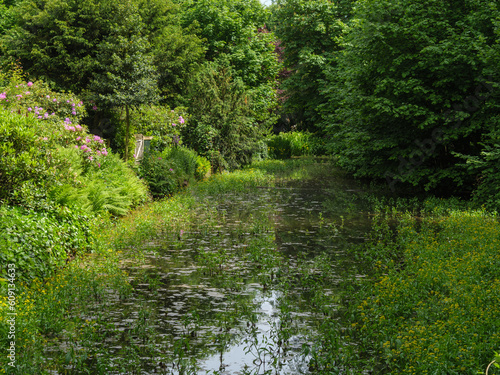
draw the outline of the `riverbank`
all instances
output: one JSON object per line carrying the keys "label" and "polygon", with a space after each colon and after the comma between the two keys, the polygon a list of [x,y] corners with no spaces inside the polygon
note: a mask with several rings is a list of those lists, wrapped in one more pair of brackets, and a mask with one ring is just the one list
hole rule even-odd
{"label": "riverbank", "polygon": [[[102,225],[96,234],[100,251],[76,259],[51,278],[36,281],[30,286],[16,285],[15,370],[3,355],[0,361],[5,374],[90,373],[94,374],[159,372],[167,374],[200,373],[199,358],[222,354],[242,336],[269,371],[280,369],[293,352],[314,374],[426,374],[474,374],[485,369],[500,346],[499,327],[499,251],[500,228],[496,216],[452,200],[386,200],[375,197],[355,184],[342,179],[342,173],[328,163],[317,164],[313,159],[295,160],[258,162],[245,170],[216,176],[168,199],[145,205],[123,219]],[[284,220],[282,207],[275,204],[271,190],[282,191],[286,201],[293,182],[316,182],[302,187],[307,196],[324,187],[329,199],[302,207],[291,205],[291,210],[303,209],[319,239],[313,240],[310,229],[300,229],[301,245],[288,229],[277,231],[276,223]],[[258,335],[259,298],[275,303],[275,320],[269,327],[270,337]],[[163,308],[171,299],[184,306],[178,313],[182,316],[169,332],[161,328]],[[368,237],[352,225],[359,225],[360,200],[372,221],[372,229]],[[8,299],[3,299],[1,317],[2,338],[8,335]],[[198,290],[199,303],[176,300],[188,290]],[[230,219],[229,208],[242,198],[245,208]],[[183,273],[196,280],[189,288]],[[205,312],[198,303],[216,305]],[[334,246],[334,251],[325,251],[325,241]],[[172,266],[180,276],[174,282]],[[251,193],[259,199],[246,201]],[[253,287],[251,292],[244,286],[249,282]],[[249,326],[239,327],[240,322],[248,322]],[[327,174],[334,184],[326,184]],[[300,250],[305,243],[309,251]]]}
{"label": "riverbank", "polygon": [[[400,208],[383,207],[375,216],[370,242],[357,256],[361,264],[371,269],[371,280],[350,284],[356,294],[344,296],[341,320],[347,324],[340,340],[347,346],[321,359],[327,363],[335,362],[353,374],[361,372],[384,374],[483,374],[500,347],[500,224],[496,215],[457,201],[430,198],[421,204],[418,211],[404,209],[404,202],[400,202]],[[500,373],[497,367],[491,366],[488,375]],[[354,341],[355,347],[347,344]]]}
{"label": "riverbank", "polygon": [[264,184],[273,185],[276,180],[274,175],[280,173],[283,179],[300,178],[313,160],[268,161],[259,163],[258,167],[215,176],[206,181],[190,186],[187,190],[172,197],[142,206],[123,218],[112,223],[105,221],[98,226],[94,234],[99,244],[95,253],[81,256],[68,264],[54,276],[43,280],[34,280],[29,286],[19,282],[15,282],[15,310],[9,311],[9,304],[7,284],[2,283],[2,297],[0,315],[0,334],[3,348],[10,347],[8,315],[15,311],[15,354],[13,363],[5,354],[0,359],[2,371],[9,374],[26,374],[65,373],[61,369],[70,368],[74,371],[98,371],[93,373],[107,373],[114,364],[103,362],[103,353],[93,348],[95,342],[104,339],[100,335],[106,325],[105,316],[110,297],[126,298],[131,293],[131,285],[123,267],[124,263],[144,264],[144,256],[141,245],[158,237],[176,238],[193,225],[196,216],[207,229],[215,224],[214,202],[226,193],[256,188]]}

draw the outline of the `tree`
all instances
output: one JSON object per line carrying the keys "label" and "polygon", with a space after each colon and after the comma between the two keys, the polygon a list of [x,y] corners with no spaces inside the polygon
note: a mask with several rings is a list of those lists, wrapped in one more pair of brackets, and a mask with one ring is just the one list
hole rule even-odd
{"label": "tree", "polygon": [[285,99],[283,111],[293,116],[298,123],[305,129],[317,131],[320,118],[318,108],[327,101],[322,92],[323,82],[325,78],[325,71],[335,64],[334,56],[341,48],[339,41],[344,32],[352,1],[344,1],[335,3],[329,0],[278,0],[272,8],[273,15],[272,22],[273,28],[283,47],[284,65],[289,71],[281,87],[284,92]]}
{"label": "tree", "polygon": [[486,74],[488,65],[486,56],[497,43],[494,33],[499,13],[497,4],[470,0],[447,2],[436,0],[419,1],[415,0],[389,1],[362,0],[358,2],[355,15],[343,44],[345,49],[338,57],[339,69],[331,72],[326,83],[328,102],[324,107],[324,121],[332,138],[331,149],[338,155],[340,164],[357,175],[381,178],[386,177],[391,184],[402,181],[428,189],[441,187],[460,186],[470,189],[474,178],[457,165],[462,162],[455,154],[477,155],[481,149],[479,142],[490,126],[489,118],[498,110],[491,101],[492,89]]}
{"label": "tree", "polygon": [[214,168],[218,169],[227,168],[235,168],[249,163],[258,148],[258,142],[264,134],[265,130],[255,119],[251,108],[250,97],[241,79],[233,77],[231,68],[228,64],[224,65],[212,62],[206,64],[197,75],[190,86],[190,111],[192,115],[189,123],[183,132],[183,138],[188,146],[196,150],[199,154],[209,157]]}
{"label": "tree", "polygon": [[149,45],[146,39],[142,35],[141,23],[135,21],[139,16],[134,12],[130,12],[126,4],[120,8],[121,12],[117,16],[126,20],[122,26],[116,26],[110,35],[98,45],[97,52],[98,69],[94,74],[89,88],[95,94],[96,102],[113,107],[124,107],[126,112],[125,148],[124,159],[128,161],[129,153],[128,149],[130,136],[130,108],[144,104],[158,102],[157,72],[153,62],[153,57],[147,53]]}
{"label": "tree", "polygon": [[197,35],[204,40],[204,46],[206,50],[206,59],[220,65],[230,65],[232,78],[241,80],[251,98],[252,108],[256,119],[269,125],[275,118],[273,111],[278,106],[276,91],[276,80],[280,65],[275,50],[275,35],[265,28],[265,22],[269,14],[258,0],[245,1],[241,0],[203,0],[194,2],[185,2],[186,10],[183,16],[184,26],[196,27]]}
{"label": "tree", "polygon": [[[159,83],[164,95],[168,97],[176,97],[176,90],[185,89],[186,80],[192,73],[196,64],[200,61],[203,54],[200,41],[191,31],[180,27],[180,7],[169,0],[132,0],[124,2],[117,2],[109,0],[27,0],[21,2],[11,10],[14,26],[9,28],[0,40],[0,60],[19,60],[25,71],[33,77],[42,79],[50,83],[57,89],[80,93],[89,88],[93,75],[99,68],[97,60],[98,46],[112,34],[117,35],[116,27],[126,27],[123,22],[135,22],[141,29],[141,34],[149,43],[149,49],[153,51],[154,61],[160,73]],[[126,5],[128,12],[137,15],[133,19],[129,17],[121,18],[116,16],[122,13]]]}

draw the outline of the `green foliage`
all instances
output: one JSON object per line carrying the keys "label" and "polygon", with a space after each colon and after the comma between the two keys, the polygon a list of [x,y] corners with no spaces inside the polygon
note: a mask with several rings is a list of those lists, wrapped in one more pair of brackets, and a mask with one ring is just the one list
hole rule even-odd
{"label": "green foliage", "polygon": [[[35,278],[43,278],[52,274],[55,269],[65,264],[68,257],[72,257],[78,254],[93,250],[95,245],[95,240],[92,234],[92,217],[79,210],[56,205],[48,207],[46,206],[44,212],[37,212],[17,207],[0,206],[0,261],[4,264],[15,264],[18,280],[29,281]],[[6,272],[6,268],[2,267],[2,271]],[[5,278],[6,274],[0,276]]]}
{"label": "green foliage", "polygon": [[287,133],[281,133],[277,135],[272,135],[266,139],[269,157],[276,159],[286,159],[295,156],[320,155],[322,154],[322,147],[319,139],[313,136],[312,134],[303,132],[291,132]]}
{"label": "green foliage", "polygon": [[9,77],[8,86],[0,90],[5,97],[0,100],[0,152],[3,162],[0,168],[1,200],[38,210],[44,210],[44,204],[50,204],[51,199],[71,207],[75,206],[96,213],[108,212],[117,215],[124,215],[130,207],[144,201],[147,197],[146,189],[129,168],[115,156],[108,153],[103,141],[100,137],[88,134],[85,128],[76,123],[85,112],[81,101],[73,95],[53,92],[41,81],[24,83],[17,76]]}
{"label": "green foliage", "polygon": [[483,148],[479,156],[466,155],[456,154],[466,160],[466,164],[462,165],[471,175],[475,175],[478,179],[478,183],[473,195],[473,201],[479,205],[485,205],[486,208],[493,211],[500,209],[500,191],[498,187],[500,186],[500,132],[496,131],[492,131],[482,144]]}
{"label": "green foliage", "polygon": [[256,120],[260,122],[272,122],[275,116],[272,111],[277,107],[276,83],[275,81],[280,68],[280,64],[275,53],[275,36],[265,28],[265,23],[268,13],[258,0],[247,1],[209,0],[186,2],[187,8],[183,16],[185,25],[195,25],[197,29],[197,35],[205,41],[206,59],[222,65],[231,67],[233,79],[240,79],[252,98],[251,104]]}
{"label": "green foliage", "polygon": [[190,87],[191,114],[190,126],[186,127],[183,133],[183,139],[188,146],[196,150],[200,155],[208,157],[214,169],[235,168],[250,163],[252,157],[258,146],[258,142],[265,132],[263,126],[255,121],[250,103],[251,99],[241,80],[237,78],[233,78],[232,69],[226,65],[220,66],[213,63],[207,65],[198,73]]}
{"label": "green foliage", "polygon": [[207,178],[210,175],[211,171],[211,165],[209,161],[209,160],[202,156],[197,156],[196,159],[196,169],[194,175],[197,180],[203,180]]}
{"label": "green foliage", "polygon": [[273,29],[280,41],[280,47],[283,51],[284,65],[287,70],[284,81],[280,89],[284,91],[283,111],[288,114],[293,114],[296,122],[300,124],[301,128],[316,131],[320,118],[318,114],[319,106],[327,101],[322,91],[325,72],[335,66],[333,59],[335,55],[340,49],[340,39],[344,33],[346,20],[352,1],[333,2],[326,0],[278,0],[272,8],[273,14],[272,19]]}
{"label": "green foliage", "polygon": [[[82,208],[88,212],[95,214],[104,214],[109,213],[116,216],[122,216],[128,213],[130,208],[146,201],[148,196],[147,188],[137,177],[135,174],[117,155],[109,154],[100,166],[87,169],[86,174],[78,174],[77,166],[73,163],[69,165],[69,171],[75,173],[75,183],[70,183],[60,184],[53,188],[49,193],[50,199],[59,204],[72,207],[77,206]],[[67,151],[64,153],[69,156]]]}
{"label": "green foliage", "polygon": [[339,69],[331,69],[326,87],[329,103],[323,107],[325,123],[331,136],[331,151],[338,155],[340,165],[359,176],[386,177],[391,181],[402,181],[428,189],[441,187],[448,190],[451,185],[467,191],[473,183],[473,178],[458,167],[460,160],[454,154],[479,155],[482,134],[487,134],[497,111],[496,96],[490,83],[493,76],[486,78],[499,61],[494,52],[497,44],[495,33],[499,9],[496,3],[466,1],[450,4],[435,0],[423,2],[411,0],[397,1],[360,1],[343,44],[346,49],[337,59]]}
{"label": "green foliage", "polygon": [[172,147],[163,150],[162,152],[152,151],[145,154],[138,169],[138,175],[147,182],[151,194],[156,198],[160,198],[169,196],[187,186],[195,176],[204,177],[198,173],[202,173],[206,167],[205,160],[199,159],[198,155],[193,151],[184,147]]}
{"label": "green foliage", "polygon": [[188,124],[188,116],[185,107],[180,107],[172,110],[167,106],[143,105],[134,110],[131,114],[131,121],[137,133],[147,136],[153,136],[151,143],[151,150],[162,151],[166,148],[175,145],[183,144],[180,138],[181,132]]}
{"label": "green foliage", "polygon": [[53,179],[53,175],[50,170],[49,163],[47,159],[47,150],[44,143],[41,139],[36,127],[37,121],[32,118],[27,118],[12,114],[3,109],[0,109],[0,153],[2,161],[0,164],[0,199],[5,202],[6,200],[11,199],[14,192],[20,189],[23,184],[27,181],[33,181],[37,186]]}

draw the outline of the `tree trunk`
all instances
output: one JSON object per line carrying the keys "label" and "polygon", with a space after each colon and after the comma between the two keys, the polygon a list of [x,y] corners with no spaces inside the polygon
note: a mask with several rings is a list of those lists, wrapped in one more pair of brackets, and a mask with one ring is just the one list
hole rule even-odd
{"label": "tree trunk", "polygon": [[125,161],[128,161],[128,151],[130,135],[130,129],[129,110],[129,106],[127,105],[125,106],[126,112],[126,125],[125,144],[125,152],[124,157]]}

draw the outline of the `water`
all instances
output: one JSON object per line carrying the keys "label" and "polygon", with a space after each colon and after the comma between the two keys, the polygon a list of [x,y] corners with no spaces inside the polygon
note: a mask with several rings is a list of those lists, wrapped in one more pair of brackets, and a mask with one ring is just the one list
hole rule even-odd
{"label": "water", "polygon": [[322,170],[310,179],[283,182],[274,187],[262,187],[253,191],[213,198],[214,208],[211,218],[201,217],[196,225],[162,240],[145,244],[146,263],[138,265],[124,259],[134,290],[126,299],[111,295],[106,307],[109,335],[95,346],[108,351],[108,356],[141,374],[309,374],[309,357],[302,349],[313,347],[317,340],[316,327],[325,319],[335,319],[339,282],[353,273],[353,262],[346,253],[347,248],[363,242],[370,223],[361,197],[361,188],[354,182],[328,170]]}

